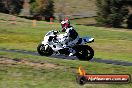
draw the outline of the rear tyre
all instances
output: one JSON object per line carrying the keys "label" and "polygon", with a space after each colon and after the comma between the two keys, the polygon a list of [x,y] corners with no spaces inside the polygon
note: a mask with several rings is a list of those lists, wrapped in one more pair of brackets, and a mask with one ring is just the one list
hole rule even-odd
{"label": "rear tyre", "polygon": [[44,44],[39,44],[37,48],[38,53],[42,56],[50,56],[54,53],[53,52],[52,48],[48,46],[48,47],[45,51],[45,47]]}
{"label": "rear tyre", "polygon": [[92,59],[94,55],[94,51],[90,46],[86,45],[80,45],[82,46],[78,46],[76,49],[76,55],[79,60],[91,60]]}

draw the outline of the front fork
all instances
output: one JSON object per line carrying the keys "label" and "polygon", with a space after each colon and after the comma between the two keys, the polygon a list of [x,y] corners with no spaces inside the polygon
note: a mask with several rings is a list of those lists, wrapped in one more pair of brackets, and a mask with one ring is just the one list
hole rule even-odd
{"label": "front fork", "polygon": [[45,50],[49,47],[48,43],[47,45],[45,41],[40,42],[43,44],[44,44],[44,48]]}

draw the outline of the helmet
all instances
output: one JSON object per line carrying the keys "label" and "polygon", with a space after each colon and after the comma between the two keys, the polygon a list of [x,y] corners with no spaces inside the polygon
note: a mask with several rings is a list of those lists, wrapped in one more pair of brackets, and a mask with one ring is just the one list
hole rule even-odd
{"label": "helmet", "polygon": [[67,19],[65,19],[65,20],[61,22],[62,30],[62,32],[65,32],[66,30],[70,25],[70,21]]}

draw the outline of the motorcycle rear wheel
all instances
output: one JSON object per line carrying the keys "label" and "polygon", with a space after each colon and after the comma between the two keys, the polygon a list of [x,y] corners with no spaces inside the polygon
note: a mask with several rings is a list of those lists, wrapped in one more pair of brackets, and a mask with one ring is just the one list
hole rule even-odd
{"label": "motorcycle rear wheel", "polygon": [[53,52],[52,48],[48,46],[48,47],[45,51],[45,47],[44,44],[42,44],[40,43],[37,48],[38,53],[42,56],[50,56],[54,53]]}
{"label": "motorcycle rear wheel", "polygon": [[91,60],[92,59],[94,55],[94,51],[90,46],[86,45],[80,45],[76,47],[76,57],[80,60]]}

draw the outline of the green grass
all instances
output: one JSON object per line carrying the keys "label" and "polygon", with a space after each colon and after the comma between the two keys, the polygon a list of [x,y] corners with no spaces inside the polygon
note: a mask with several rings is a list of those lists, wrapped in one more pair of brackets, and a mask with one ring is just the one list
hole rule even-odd
{"label": "green grass", "polygon": [[71,20],[72,23],[82,25],[95,25],[96,23],[95,17],[90,17],[88,18],[83,18],[75,19]]}
{"label": "green grass", "polygon": [[61,68],[52,68],[42,67],[38,68],[34,66],[25,65],[17,64],[0,64],[0,88],[48,88],[89,88],[120,88],[131,88],[132,84],[132,83],[126,84],[87,84],[83,86],[80,85],[76,83],[76,76],[77,70],[80,65],[86,70],[87,74],[126,74],[130,74],[132,77],[132,68],[130,65],[129,67],[123,66],[111,65],[93,62],[82,61],[72,60],[66,60],[53,58],[38,56],[27,55],[16,53],[14,53],[0,52],[0,56],[2,56],[7,57],[11,59],[15,58],[21,60],[23,59],[26,60],[39,63],[43,62],[48,63],[54,64]]}
{"label": "green grass", "polygon": [[55,12],[57,13],[64,12],[66,16],[67,15],[70,15],[78,13],[83,14],[81,13],[85,13],[89,14],[88,10],[89,11],[96,11],[96,9],[97,9],[95,4],[96,0],[80,0],[82,1],[78,0],[54,0],[54,4]]}
{"label": "green grass", "polygon": [[[28,66],[18,65],[0,65],[0,67],[3,69],[0,69],[1,70],[0,77],[1,78],[0,85],[1,83],[0,87],[3,88],[48,88],[46,87],[53,88],[62,88],[63,86],[67,87],[66,86],[65,82],[70,83],[71,86],[73,82],[74,83],[75,82],[71,79],[69,79],[69,78],[73,77],[71,78],[75,79],[74,76],[72,77],[72,73],[61,71],[63,70],[51,69],[47,69],[45,68],[41,69],[33,68]],[[61,84],[58,83],[62,82],[61,83]],[[62,80],[59,80],[60,79]]]}
{"label": "green grass", "polygon": [[[96,23],[94,17],[92,16],[96,16],[96,12],[97,8],[95,2],[96,4],[96,0],[80,0],[82,1],[78,0],[54,0],[54,9],[55,13],[57,13],[59,15],[61,13],[68,17],[72,19],[75,18],[80,18],[81,16],[81,19],[74,19],[74,20],[73,22],[77,24],[94,24]],[[93,17],[91,18],[82,18],[84,17]],[[73,14],[74,16],[74,17],[72,16]]]}

